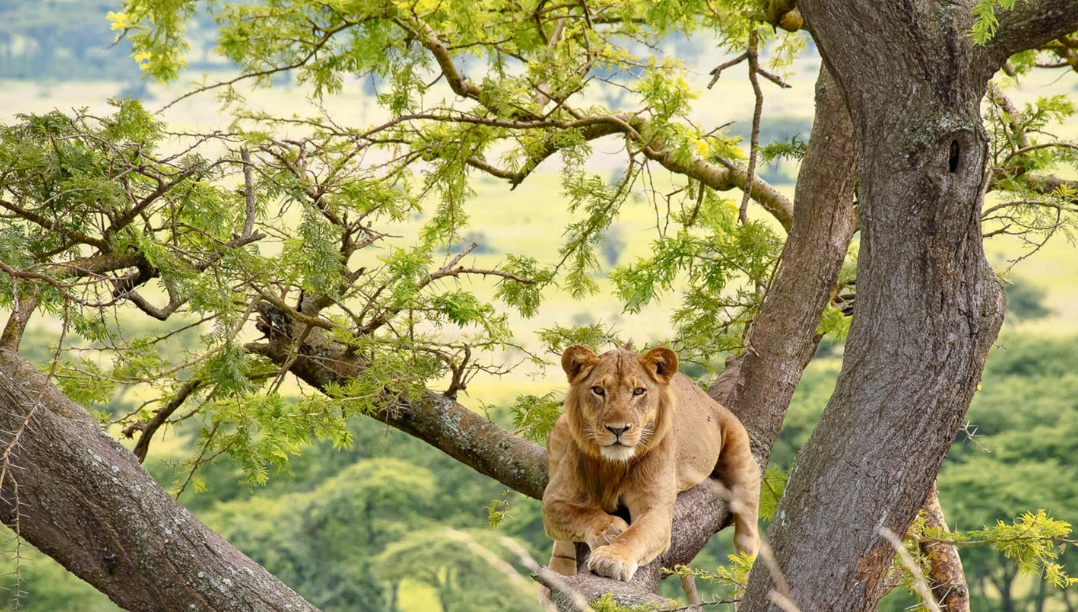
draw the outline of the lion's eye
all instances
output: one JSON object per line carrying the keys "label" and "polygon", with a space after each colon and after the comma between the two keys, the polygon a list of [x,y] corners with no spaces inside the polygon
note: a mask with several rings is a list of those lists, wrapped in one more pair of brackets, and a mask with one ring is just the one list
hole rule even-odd
{"label": "lion's eye", "polygon": [[643,388],[635,388],[632,392],[634,396],[641,396],[645,394],[647,389]]}
{"label": "lion's eye", "polygon": [[591,390],[595,395],[599,396],[603,396],[605,393],[604,389],[600,387],[596,386],[595,386],[591,388]]}

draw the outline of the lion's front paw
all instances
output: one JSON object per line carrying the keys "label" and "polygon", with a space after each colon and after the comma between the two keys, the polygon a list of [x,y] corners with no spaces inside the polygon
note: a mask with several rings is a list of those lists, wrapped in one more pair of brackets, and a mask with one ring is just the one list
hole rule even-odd
{"label": "lion's front paw", "polygon": [[600,575],[624,581],[631,579],[638,567],[637,563],[626,553],[618,550],[611,546],[603,546],[592,551],[588,561],[588,569]]}
{"label": "lion's front paw", "polygon": [[617,536],[628,529],[628,524],[621,518],[614,516],[609,516],[609,521],[606,526],[585,537],[585,541],[593,551],[603,546],[611,544]]}

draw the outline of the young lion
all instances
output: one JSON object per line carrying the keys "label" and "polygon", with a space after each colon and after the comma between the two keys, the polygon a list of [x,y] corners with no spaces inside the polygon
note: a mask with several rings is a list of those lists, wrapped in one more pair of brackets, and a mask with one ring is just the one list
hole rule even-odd
{"label": "young lion", "polygon": [[[584,346],[571,346],[562,355],[562,365],[571,383],[564,409],[547,441],[550,480],[542,498],[545,530],[555,541],[550,567],[564,575],[576,574],[575,542],[584,541],[592,549],[587,568],[601,575],[626,581],[637,571],[669,548],[676,495],[711,476],[717,477],[727,490],[735,517],[735,545],[738,551],[755,555],[759,546],[757,527],[760,471],[750,451],[748,434],[736,417],[678,371],[678,357],[669,348],[654,348],[642,356],[627,349],[617,349],[598,356]],[[621,507],[628,508],[631,524],[613,514]]]}

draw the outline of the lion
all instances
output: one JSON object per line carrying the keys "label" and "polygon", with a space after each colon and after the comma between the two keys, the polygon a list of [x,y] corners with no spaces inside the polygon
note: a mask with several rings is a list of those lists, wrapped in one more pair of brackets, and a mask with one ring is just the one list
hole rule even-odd
{"label": "lion", "polygon": [[[760,479],[760,470],[750,451],[749,435],[736,417],[678,371],[678,356],[669,348],[655,348],[642,355],[622,347],[598,356],[587,347],[576,345],[564,350],[561,361],[570,383],[563,410],[547,440],[549,482],[542,499],[542,515],[547,534],[555,541],[550,567],[563,575],[574,575],[578,569],[574,542],[586,542],[591,550],[587,569],[604,576],[628,582],[638,569],[669,549],[676,495],[714,475],[725,487],[734,515],[736,551],[755,556],[760,545],[757,527]],[[621,508],[627,509],[630,523],[615,514]]]}

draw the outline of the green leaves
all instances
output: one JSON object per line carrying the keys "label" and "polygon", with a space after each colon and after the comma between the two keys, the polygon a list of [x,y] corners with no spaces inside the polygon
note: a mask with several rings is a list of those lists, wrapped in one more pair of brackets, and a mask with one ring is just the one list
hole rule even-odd
{"label": "green leaves", "polygon": [[542,299],[542,291],[554,278],[553,271],[542,267],[534,258],[524,256],[508,255],[506,259],[506,263],[501,266],[502,271],[533,282],[527,283],[516,282],[510,279],[499,281],[496,293],[497,298],[509,305],[518,309],[523,317],[532,317],[537,313]]}
{"label": "green leaves", "polygon": [[982,540],[991,544],[1008,558],[1013,559],[1022,573],[1029,575],[1040,575],[1050,584],[1058,588],[1064,588],[1078,583],[1078,578],[1068,577],[1059,564],[1054,561],[1058,558],[1057,542],[1066,539],[1073,531],[1069,523],[1050,518],[1042,508],[1035,513],[1025,512],[1009,524],[999,520],[993,527],[986,527],[982,530],[969,532],[960,540],[968,544],[971,540]]}
{"label": "green leaves", "polygon": [[[989,546],[1015,562],[1020,573],[1029,576],[1039,576],[1047,583],[1057,588],[1063,589],[1078,583],[1078,579],[1068,576],[1061,565],[1056,560],[1067,544],[1074,542],[1069,539],[1073,529],[1069,523],[1050,518],[1043,509],[1034,513],[1025,512],[1010,522],[999,520],[992,526],[966,532],[948,532],[926,526],[923,517],[916,520],[907,537],[907,549],[922,565],[928,562],[921,554],[919,544],[945,543],[963,548],[977,546]],[[903,584],[912,591],[906,571],[897,561],[894,569],[904,573]]]}
{"label": "green leaves", "polygon": [[742,597],[747,586],[748,577],[756,558],[743,553],[727,555],[729,566],[717,566],[714,571],[710,571],[681,565],[676,566],[672,572],[664,569],[664,572],[685,576],[690,576],[704,580],[725,591],[731,593],[732,598],[728,603],[732,603]]}
{"label": "green leaves", "polygon": [[338,246],[342,235],[341,230],[323,217],[321,213],[312,206],[304,205],[297,237],[286,242],[282,260],[285,265],[295,267],[300,279],[300,285],[305,291],[335,297],[339,296],[343,281],[342,273],[344,269],[342,264]]}
{"label": "green leaves", "polygon": [[1019,236],[1027,246],[1023,258],[1035,252],[1053,235],[1060,232],[1073,241],[1076,219],[1072,204],[1076,201],[1073,184],[1054,176],[1078,168],[1078,149],[1074,142],[1053,135],[1075,115],[1074,103],[1066,96],[1039,97],[1034,103],[1019,108],[1009,100],[1001,85],[993,83],[990,87],[986,111],[994,169],[989,187],[999,199],[987,202],[982,214],[985,237],[1004,235]]}
{"label": "green leaves", "polygon": [[771,520],[776,510],[787,483],[790,473],[774,465],[769,465],[764,474],[762,483],[759,510],[760,517],[766,520]]}
{"label": "green leaves", "polygon": [[203,433],[204,446],[220,453],[226,453],[239,464],[249,485],[265,485],[272,471],[284,474],[290,470],[289,461],[314,439],[329,440],[337,448],[349,446],[351,438],[341,413],[336,411],[334,403],[317,396],[296,401],[277,394],[247,394],[223,397],[213,402],[210,408],[211,428]]}
{"label": "green leaves", "polygon": [[1005,11],[1011,11],[1019,0],[981,0],[974,5],[971,12],[974,17],[974,23],[968,33],[976,43],[983,45],[993,38],[999,25],[996,9],[997,5]]}
{"label": "green leaves", "polygon": [[740,346],[740,330],[758,306],[770,274],[771,267],[780,252],[781,242],[767,226],[759,222],[738,223],[736,205],[707,194],[695,220],[707,233],[686,229],[653,244],[652,255],[616,269],[610,276],[627,311],[636,312],[673,288],[676,281],[684,283],[685,289],[681,304],[673,311],[672,319],[678,327],[679,349],[686,359],[705,360],[719,353]]}
{"label": "green leaves", "polygon": [[561,394],[553,391],[541,396],[531,395],[517,395],[513,404],[510,408],[514,423],[515,433],[526,439],[541,445],[545,445],[546,440],[562,410]]}
{"label": "green leaves", "polygon": [[184,56],[189,48],[184,32],[185,21],[195,13],[195,2],[191,0],[128,0],[122,12],[108,12],[108,18],[112,23],[112,29],[120,31],[120,36],[129,36],[133,44],[133,58],[146,73],[154,78],[164,81],[175,79],[186,64]]}

